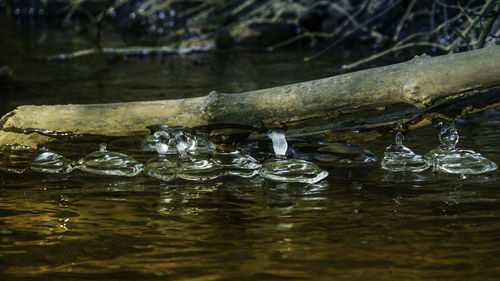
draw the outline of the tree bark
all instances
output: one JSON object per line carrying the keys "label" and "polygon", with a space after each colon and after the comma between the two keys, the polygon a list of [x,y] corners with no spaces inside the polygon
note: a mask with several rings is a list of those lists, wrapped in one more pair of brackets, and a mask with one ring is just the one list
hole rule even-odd
{"label": "tree bark", "polygon": [[149,133],[148,126],[158,124],[196,128],[212,134],[221,129],[241,128],[253,133],[247,137],[254,140],[263,137],[263,130],[275,128],[287,128],[287,136],[314,137],[326,140],[353,142],[368,140],[388,132],[398,122],[411,129],[430,124],[433,118],[451,119],[500,105],[498,91],[487,91],[500,86],[500,46],[471,51],[435,57],[423,55],[406,62],[312,81],[242,93],[226,94],[213,91],[207,96],[195,98],[169,100],[103,104],[69,105],[20,106],[0,119],[0,145],[24,145],[33,147],[63,137],[87,135],[117,136],[144,135]]}

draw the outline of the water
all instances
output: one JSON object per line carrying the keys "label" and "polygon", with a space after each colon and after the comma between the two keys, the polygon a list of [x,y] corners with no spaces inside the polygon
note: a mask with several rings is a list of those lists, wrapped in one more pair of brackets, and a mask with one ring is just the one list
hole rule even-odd
{"label": "water", "polygon": [[[330,176],[315,184],[285,183],[264,180],[260,177],[223,176],[207,182],[179,180],[165,181],[142,174],[132,177],[93,175],[77,169],[68,174],[39,173],[25,168],[40,153],[11,152],[0,151],[0,163],[21,174],[1,170],[0,178],[0,280],[309,280],[497,280],[500,275],[500,239],[499,170],[463,178],[458,174],[439,173],[428,169],[418,173],[385,171],[374,157],[382,160],[386,146],[394,141],[394,136],[388,136],[356,146],[289,141],[289,158],[308,160],[328,171]],[[25,55],[51,54],[62,46],[49,43],[66,40],[63,34],[47,32],[44,37],[34,32],[23,42],[20,34],[1,28],[3,50],[2,62],[14,69],[15,85],[0,85],[4,101],[0,105],[3,113],[20,104],[37,104],[118,101],[186,97],[206,94],[213,89],[228,92],[248,90],[328,76],[342,63],[342,59],[333,57],[305,64],[299,63],[303,54],[292,53],[264,54],[244,53],[201,55],[195,57],[201,64],[176,58],[159,61],[135,61],[108,63],[99,59],[58,64],[41,62]],[[457,120],[461,146],[471,149],[499,164],[500,112],[498,108]],[[106,139],[108,151],[126,154],[142,164],[159,160],[156,152],[144,152],[141,147],[145,136],[133,138]],[[47,145],[48,151],[63,156],[70,161],[77,161],[98,148],[103,139],[87,143],[75,140]],[[422,156],[439,145],[436,128],[430,126],[406,133],[405,145]],[[270,142],[240,150],[243,155],[255,150],[255,159],[261,162],[274,151]],[[77,40],[63,48],[81,48],[87,41]],[[165,153],[167,161],[172,154]]]}

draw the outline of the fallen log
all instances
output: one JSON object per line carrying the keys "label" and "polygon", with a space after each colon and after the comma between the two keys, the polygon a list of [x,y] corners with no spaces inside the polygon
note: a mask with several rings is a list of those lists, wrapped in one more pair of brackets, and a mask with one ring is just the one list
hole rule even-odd
{"label": "fallen log", "polygon": [[500,105],[499,91],[490,89],[500,88],[500,46],[435,57],[423,55],[406,62],[317,80],[242,93],[228,94],[213,91],[208,96],[185,99],[102,104],[21,106],[0,118],[0,145],[19,145],[32,147],[61,138],[95,135],[104,136],[120,136],[145,135],[149,133],[148,126],[156,124],[191,127],[215,136],[222,134],[231,135],[233,131],[253,139],[264,137],[263,131],[274,128],[286,128],[288,137],[312,137],[325,140],[351,142],[366,141],[389,132],[396,123],[401,123],[409,130],[430,124],[434,118],[452,119]]}

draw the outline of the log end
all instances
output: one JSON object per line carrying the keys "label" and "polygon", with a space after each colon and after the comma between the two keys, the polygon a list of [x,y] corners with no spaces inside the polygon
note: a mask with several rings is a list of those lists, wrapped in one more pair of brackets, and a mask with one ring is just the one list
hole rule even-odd
{"label": "log end", "polygon": [[39,145],[46,143],[57,140],[51,137],[39,134],[38,133],[26,134],[11,132],[0,131],[0,146],[5,147],[21,147],[26,148],[37,149]]}

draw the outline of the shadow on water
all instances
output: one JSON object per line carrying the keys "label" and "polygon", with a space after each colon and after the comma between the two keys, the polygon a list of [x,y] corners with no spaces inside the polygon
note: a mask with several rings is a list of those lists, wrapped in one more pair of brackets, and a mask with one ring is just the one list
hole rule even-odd
{"label": "shadow on water", "polygon": [[[259,178],[225,177],[206,182],[196,183],[180,180],[165,182],[141,174],[132,178],[91,175],[78,170],[64,176],[41,174],[29,171],[24,174],[0,173],[0,275],[2,280],[244,280],[308,279],[313,280],[475,280],[496,280],[500,274],[500,242],[497,235],[500,229],[499,172],[466,176],[438,174],[429,170],[419,173],[391,173],[380,168],[380,162],[364,164],[323,165],[330,175],[316,184],[276,183]],[[224,92],[237,92],[330,76],[341,63],[341,58],[319,60],[309,64],[299,63],[303,55],[296,53],[255,54],[251,53],[194,54],[195,60],[175,57],[160,61],[139,60],[110,62],[98,57],[66,63],[46,63],[34,58],[58,51],[57,45],[25,43],[14,30],[1,28],[2,38],[13,38],[2,43],[4,55],[0,62],[14,70],[14,81],[2,88],[2,114],[22,104],[90,103],[189,97],[203,95],[214,89]],[[500,111],[493,109],[457,121],[461,147],[473,149],[500,164],[498,147]],[[435,128],[425,127],[406,134],[405,144],[418,154],[424,154],[439,145]],[[97,141],[88,143],[64,142],[47,147],[75,161],[98,148]],[[139,154],[141,138],[107,140],[108,149],[129,154],[144,163],[152,156]],[[385,148],[394,140],[391,135],[361,145],[381,160]],[[86,45],[77,41],[70,47],[76,49]]]}

